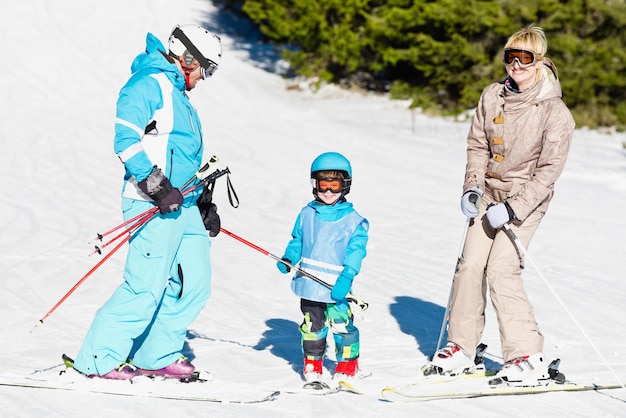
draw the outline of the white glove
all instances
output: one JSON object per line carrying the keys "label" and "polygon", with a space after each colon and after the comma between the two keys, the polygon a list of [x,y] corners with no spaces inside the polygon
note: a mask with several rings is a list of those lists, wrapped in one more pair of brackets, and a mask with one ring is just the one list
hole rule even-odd
{"label": "white glove", "polygon": [[473,218],[478,216],[480,205],[481,199],[483,192],[478,186],[474,186],[463,193],[461,200],[461,209],[464,215],[469,218]]}
{"label": "white glove", "polygon": [[486,213],[487,218],[492,228],[497,229],[501,227],[505,224],[515,219],[515,214],[511,207],[506,202],[493,205],[489,206]]}

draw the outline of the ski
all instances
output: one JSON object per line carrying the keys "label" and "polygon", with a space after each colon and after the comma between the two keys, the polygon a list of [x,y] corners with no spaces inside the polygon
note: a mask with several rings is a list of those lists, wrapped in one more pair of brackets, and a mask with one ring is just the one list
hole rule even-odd
{"label": "ski", "polygon": [[[198,370],[196,370],[188,377],[184,377],[177,379],[168,378],[156,376],[145,375],[149,378],[155,380],[177,380],[183,383],[203,383],[213,381],[214,379],[210,372]],[[67,369],[73,369],[74,361],[73,359],[65,354],[62,354],[62,358],[63,362]]]}
{"label": "ski", "polygon": [[312,381],[304,384],[302,388],[306,390],[321,391],[330,389],[330,386],[326,383],[322,381]]}
{"label": "ski", "polygon": [[301,394],[319,396],[324,396],[342,392],[345,392],[359,395],[363,395],[364,393],[354,387],[351,383],[344,380],[339,380],[332,386],[325,382],[321,381],[308,382],[303,385],[302,388],[284,390],[283,393],[294,394]]}
{"label": "ski", "polygon": [[16,387],[36,389],[44,389],[81,392],[128,397],[137,397],[189,401],[206,402],[230,404],[252,404],[273,401],[280,395],[280,391],[275,391],[269,394],[257,398],[241,399],[225,399],[209,396],[161,393],[155,392],[137,392],[125,390],[123,386],[118,389],[111,388],[103,389],[82,386],[80,385],[61,385],[40,380],[27,380],[19,381],[14,378],[12,379],[6,376],[0,376],[0,386],[11,387]]}
{"label": "ski", "polygon": [[338,382],[338,386],[340,386],[342,391],[344,391],[359,395],[364,395],[365,393],[360,390],[356,389],[352,384],[346,381],[341,380]]}
{"label": "ski", "polygon": [[338,385],[332,387],[322,382],[322,385],[315,385],[307,384],[300,388],[290,389],[283,390],[284,393],[296,395],[324,396],[329,395],[340,392],[342,389],[342,387]]}
{"label": "ski", "polygon": [[619,384],[589,384],[585,385],[569,382],[561,384],[553,383],[543,386],[523,387],[509,386],[489,388],[478,390],[440,392],[432,393],[415,393],[404,392],[398,389],[387,387],[382,390],[382,396],[384,400],[395,402],[418,402],[449,399],[462,399],[495,396],[527,395],[554,392],[568,392],[595,391],[617,389],[623,387]]}
{"label": "ski", "polygon": [[[280,395],[280,391],[272,391],[268,394],[250,395],[246,394],[240,398],[223,396],[212,396],[206,395],[210,390],[217,387],[208,382],[213,379],[209,373],[208,378],[206,372],[199,372],[186,379],[170,379],[157,377],[139,376],[131,381],[109,380],[88,377],[73,368],[73,360],[67,356],[62,355],[63,363],[45,370],[38,370],[27,376],[16,376],[0,375],[0,386],[83,392],[108,395],[165,399],[187,401],[244,404],[252,404],[273,401]],[[226,384],[221,384],[218,388],[224,393]],[[242,384],[234,384],[233,388],[239,388]]]}
{"label": "ski", "polygon": [[476,369],[475,371],[454,375],[431,375],[418,378],[416,381],[403,385],[402,388],[409,388],[422,385],[426,385],[446,383],[480,378],[491,377],[497,374],[497,370]]}
{"label": "ski", "polygon": [[[486,384],[486,388],[477,390],[472,388],[474,382],[463,381],[464,378],[479,377],[481,376],[461,375],[452,376],[450,381],[437,380],[433,382],[427,379],[420,383],[396,387],[384,387],[381,394],[384,400],[400,402],[415,402],[445,399],[474,398],[492,396],[526,395],[553,392],[576,391],[592,391],[621,388],[619,384],[606,384],[602,385],[596,384],[579,384],[566,380],[565,375],[559,372],[560,359],[556,359],[548,365],[549,379],[539,381],[537,385],[523,385],[519,382],[515,384],[498,377],[490,378],[490,373],[485,373],[483,380]],[[441,383],[434,385],[428,385],[423,383]],[[445,386],[449,390],[439,390]]]}

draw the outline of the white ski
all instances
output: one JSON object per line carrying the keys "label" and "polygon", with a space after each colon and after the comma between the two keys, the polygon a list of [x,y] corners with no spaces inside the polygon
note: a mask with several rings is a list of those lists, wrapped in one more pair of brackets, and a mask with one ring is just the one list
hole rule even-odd
{"label": "white ski", "polygon": [[387,387],[382,390],[382,396],[384,400],[395,402],[416,402],[448,399],[471,398],[495,396],[525,395],[567,391],[596,391],[622,388],[621,384],[590,384],[584,385],[570,382],[562,383],[553,382],[543,386],[523,387],[508,386],[480,389],[479,390],[443,391],[430,393],[417,391],[406,391],[396,388]]}

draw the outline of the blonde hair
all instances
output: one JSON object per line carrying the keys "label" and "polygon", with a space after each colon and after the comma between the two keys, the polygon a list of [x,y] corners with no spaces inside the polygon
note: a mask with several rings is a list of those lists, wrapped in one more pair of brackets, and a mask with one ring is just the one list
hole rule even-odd
{"label": "blonde hair", "polygon": [[518,31],[509,37],[505,45],[504,49],[511,48],[516,48],[529,50],[539,55],[538,60],[545,55],[548,49],[548,43],[543,29],[535,24],[530,24],[529,26]]}
{"label": "blonde hair", "polygon": [[343,180],[345,179],[344,175],[341,171],[329,170],[321,170],[323,171],[319,171],[315,172],[313,178],[320,180],[321,179],[326,179],[330,178],[335,179],[339,179]]}

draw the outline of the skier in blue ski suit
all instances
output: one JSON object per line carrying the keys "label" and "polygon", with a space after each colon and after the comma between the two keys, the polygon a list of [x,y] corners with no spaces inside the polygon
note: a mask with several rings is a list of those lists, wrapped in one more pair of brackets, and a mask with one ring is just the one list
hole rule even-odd
{"label": "skier in blue ski suit", "polygon": [[177,377],[191,374],[195,368],[182,354],[187,328],[204,306],[211,293],[210,241],[204,220],[206,215],[196,203],[199,191],[183,195],[179,189],[198,172],[202,162],[204,146],[200,120],[186,93],[201,79],[207,78],[217,69],[221,55],[221,45],[218,37],[194,24],[175,27],[169,40],[169,53],[155,36],[148,32],[145,51],[137,56],[131,66],[132,76],[120,92],[117,104],[114,149],[125,168],[122,207],[124,220],[128,220],[158,205],[159,212],[135,233],[130,241],[123,282],[97,313],[74,362],[74,368],[87,375],[113,379],[131,379],[140,373]]}
{"label": "skier in blue ski suit", "polygon": [[[301,298],[301,310],[305,318],[300,327],[304,362],[304,377],[307,382],[318,381],[321,377],[329,326],[333,334],[337,363],[334,374],[352,378],[357,373],[360,350],[359,330],[354,326],[354,318],[346,298],[350,291],[353,279],[360,272],[363,259],[366,255],[369,224],[367,220],[356,212],[352,204],[346,201],[345,196],[350,190],[352,175],[350,163],[342,154],[329,152],[316,157],[311,168],[311,178],[315,199],[302,209],[296,220],[292,233],[292,238],[287,246],[282,259],[290,264],[295,265],[332,285],[332,290],[296,272],[291,283],[292,291]],[[281,272],[286,273],[291,269],[285,264],[278,261],[277,266]]]}

